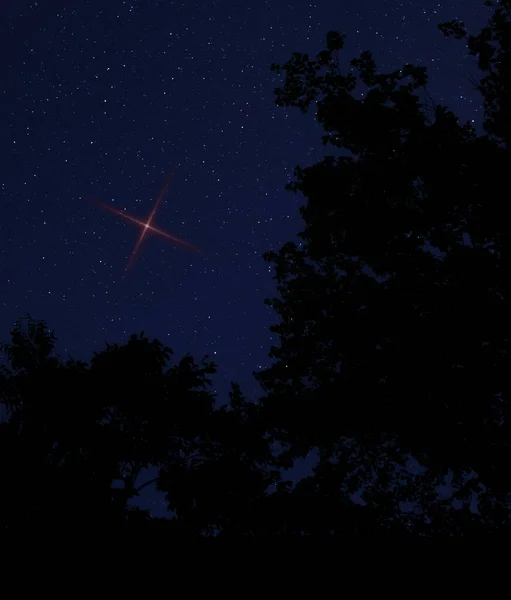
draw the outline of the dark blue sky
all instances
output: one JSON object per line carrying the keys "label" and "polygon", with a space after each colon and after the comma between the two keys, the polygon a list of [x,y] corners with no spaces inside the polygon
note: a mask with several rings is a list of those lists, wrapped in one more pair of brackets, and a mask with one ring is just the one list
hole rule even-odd
{"label": "dark blue sky", "polygon": [[[283,189],[295,166],[315,163],[325,152],[313,116],[275,107],[273,90],[279,83],[269,64],[285,62],[294,50],[314,54],[324,49],[327,30],[334,29],[347,34],[345,61],[370,48],[382,70],[391,70],[410,62],[427,66],[434,100],[448,105],[464,120],[481,121],[480,98],[471,88],[469,77],[477,72],[462,43],[443,37],[436,24],[458,17],[480,30],[489,15],[481,0],[442,2],[431,0],[345,0],[207,0],[199,1],[145,0],[2,0],[0,11],[0,243],[0,338],[5,341],[14,320],[25,313],[47,320],[59,338],[59,351],[86,360],[107,341],[123,343],[131,333],[142,330],[172,347],[178,358],[190,351],[197,359],[207,353],[218,361],[217,391],[225,397],[229,380],[236,379],[250,396],[259,393],[250,373],[266,364],[271,338],[268,327],[276,319],[262,301],[273,292],[272,275],[261,254],[291,239],[302,228],[298,213],[301,197]],[[127,273],[124,269],[141,229],[90,202],[91,197],[144,220],[169,174],[174,173],[153,225],[200,247],[200,255],[153,235],[145,239],[136,261]]]}

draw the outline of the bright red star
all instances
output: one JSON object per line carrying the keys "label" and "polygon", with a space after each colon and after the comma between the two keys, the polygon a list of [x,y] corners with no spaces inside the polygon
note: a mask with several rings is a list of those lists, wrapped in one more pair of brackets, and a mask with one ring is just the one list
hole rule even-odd
{"label": "bright red star", "polygon": [[144,222],[124,212],[97,200],[93,200],[103,208],[121,217],[142,227],[140,236],[133,250],[129,260],[126,266],[127,271],[132,264],[135,258],[147,233],[151,232],[172,241],[173,243],[181,245],[195,251],[200,251],[197,247],[179,238],[161,230],[153,226],[152,222],[170,182],[166,182],[162,188],[158,196],[155,204],[146,222]]}

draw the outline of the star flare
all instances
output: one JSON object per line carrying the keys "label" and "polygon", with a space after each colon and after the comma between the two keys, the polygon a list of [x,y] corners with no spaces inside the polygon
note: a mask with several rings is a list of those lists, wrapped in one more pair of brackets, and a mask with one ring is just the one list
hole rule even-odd
{"label": "star flare", "polygon": [[93,201],[106,210],[125,219],[141,227],[142,230],[128,262],[126,266],[127,271],[133,263],[144,239],[148,233],[153,233],[165,238],[176,244],[184,246],[191,250],[198,252],[199,250],[196,246],[157,228],[152,224],[156,213],[161,203],[169,184],[165,183],[160,192],[153,208],[149,216],[145,222],[130,215],[125,212],[108,205],[98,200]]}

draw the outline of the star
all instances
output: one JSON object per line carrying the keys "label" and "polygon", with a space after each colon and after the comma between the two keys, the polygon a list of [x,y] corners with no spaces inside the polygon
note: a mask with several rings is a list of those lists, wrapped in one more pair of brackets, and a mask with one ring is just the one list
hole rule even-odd
{"label": "star", "polygon": [[195,251],[200,251],[197,247],[179,238],[157,228],[153,224],[153,220],[169,184],[168,180],[163,186],[157,198],[154,206],[150,214],[145,222],[102,202],[98,200],[94,200],[95,203],[112,213],[140,226],[142,230],[125,269],[128,270],[133,263],[144,239],[148,233],[153,233],[165,238],[176,244],[181,245]]}

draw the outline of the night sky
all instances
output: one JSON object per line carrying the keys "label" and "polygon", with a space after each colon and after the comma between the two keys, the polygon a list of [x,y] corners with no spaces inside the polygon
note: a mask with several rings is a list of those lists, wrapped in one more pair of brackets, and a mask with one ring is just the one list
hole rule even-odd
{"label": "night sky", "polygon": [[[322,146],[315,117],[275,106],[273,90],[282,82],[269,68],[272,62],[283,64],[295,50],[315,55],[326,46],[325,35],[331,29],[347,34],[345,62],[371,49],[381,70],[394,70],[407,62],[428,66],[430,92],[437,103],[447,104],[464,121],[481,122],[481,103],[469,80],[479,72],[460,41],[445,39],[436,24],[456,18],[464,19],[472,32],[486,25],[488,11],[479,0],[440,3],[432,0],[345,0],[205,0],[201,1],[143,0],[2,0],[0,7],[0,275],[0,341],[7,341],[13,321],[27,312],[56,330],[60,355],[87,360],[108,341],[121,343],[140,330],[172,347],[178,359],[189,351],[197,360],[207,353],[219,364],[215,387],[223,403],[232,379],[252,398],[259,393],[251,372],[268,365],[267,355],[272,341],[268,326],[277,319],[262,301],[274,292],[273,274],[261,254],[292,239],[303,228],[298,213],[302,197],[284,190],[295,166],[312,164],[333,150]],[[139,224],[114,214],[117,209],[144,223],[162,191],[161,202],[151,225],[198,248],[199,252],[153,232],[146,236],[128,271],[126,266],[142,230]]]}

